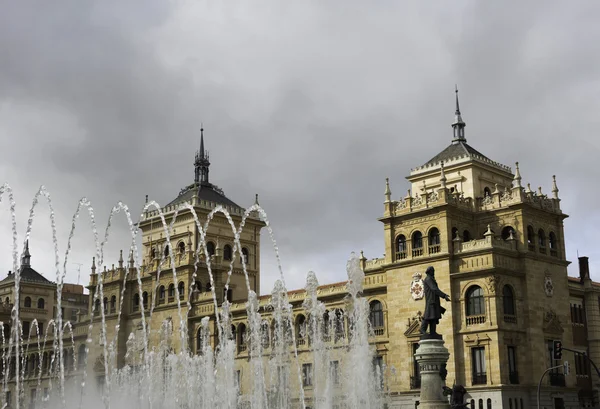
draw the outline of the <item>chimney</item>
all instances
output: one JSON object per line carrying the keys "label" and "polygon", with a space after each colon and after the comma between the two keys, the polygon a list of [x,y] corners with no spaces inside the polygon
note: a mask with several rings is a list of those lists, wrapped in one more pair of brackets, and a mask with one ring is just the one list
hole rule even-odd
{"label": "chimney", "polygon": [[579,262],[579,270],[580,280],[582,281],[586,279],[586,278],[590,278],[589,272],[589,268],[588,257],[584,256],[578,258]]}

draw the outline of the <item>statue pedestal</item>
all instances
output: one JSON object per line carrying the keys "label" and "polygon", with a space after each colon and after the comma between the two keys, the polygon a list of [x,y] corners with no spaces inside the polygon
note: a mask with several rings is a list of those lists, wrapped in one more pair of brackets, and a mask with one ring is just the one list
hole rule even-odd
{"label": "statue pedestal", "polygon": [[440,370],[444,364],[446,364],[449,358],[449,352],[444,346],[444,342],[442,338],[426,337],[430,339],[421,339],[419,346],[415,353],[415,358],[418,363],[420,372],[421,382],[420,402],[419,409],[450,409],[450,405],[447,398],[443,396],[443,389],[444,383],[441,378],[440,374]]}

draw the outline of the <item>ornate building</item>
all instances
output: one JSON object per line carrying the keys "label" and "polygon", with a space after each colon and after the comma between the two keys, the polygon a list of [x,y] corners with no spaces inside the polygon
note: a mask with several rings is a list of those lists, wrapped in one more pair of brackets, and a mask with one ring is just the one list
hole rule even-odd
{"label": "ornate building", "polygon": [[[472,409],[497,408],[522,409],[535,406],[537,384],[545,369],[562,364],[551,357],[552,340],[562,340],[564,347],[585,353],[600,364],[600,285],[591,281],[585,257],[580,258],[581,277],[568,279],[563,222],[567,215],[562,212],[554,176],[550,196],[523,186],[518,164],[512,169],[486,157],[468,144],[457,97],[451,144],[423,165],[412,169],[407,179],[412,186],[405,197],[393,201],[388,180],[386,184],[383,216],[378,220],[383,224],[385,257],[361,261],[365,276],[363,297],[369,302],[374,365],[383,371],[389,408],[415,408],[419,402],[420,374],[413,356],[418,345],[421,313],[424,309],[420,279],[429,265],[435,267],[438,286],[452,298],[444,305],[447,310],[438,328],[449,350],[447,383],[464,384]],[[246,301],[249,289],[260,294],[260,231],[265,225],[256,213],[251,212],[239,237],[243,256],[233,254],[235,236],[229,221],[239,227],[245,210],[226,197],[223,191],[209,181],[209,158],[202,132],[200,149],[194,159],[195,180],[162,210],[169,233],[168,237],[157,209],[147,209],[138,225],[142,233],[142,266],[137,272],[131,255],[126,262],[121,254],[117,267],[98,272],[94,261],[89,286],[89,315],[79,317],[74,331],[78,365],[103,376],[107,342],[116,346],[109,357],[119,368],[126,364],[135,365],[136,354],[125,354],[142,335],[142,313],[146,318],[152,309],[152,319],[148,333],[151,347],[167,342],[169,350],[201,353],[201,319],[209,318],[210,343],[216,346],[214,288],[219,306],[224,299],[231,301],[232,335],[237,342],[236,369],[241,395],[252,389],[248,349]],[[542,407],[557,408],[598,405],[588,362],[580,355],[562,352],[576,370],[566,376],[558,369],[550,371],[542,384]],[[332,325],[324,337],[331,350],[329,366],[337,371],[349,332],[343,311],[347,306],[345,282],[318,287],[317,296],[324,302]],[[315,386],[312,361],[306,328],[305,289],[287,293],[293,308],[293,328],[296,344],[302,374],[301,379],[290,379],[290,387],[298,389],[301,381],[309,407]],[[108,337],[86,354],[85,343],[90,322],[105,319]],[[271,296],[259,297],[264,326],[263,353],[268,356],[272,347],[271,313],[267,307]],[[194,256],[202,238],[197,223],[204,225],[210,212],[219,205],[226,207],[232,220],[217,212],[210,222],[204,238],[209,259]],[[167,340],[163,337],[164,323],[170,323],[174,335]],[[185,202],[199,214],[197,222],[188,208],[177,210]],[[101,338],[95,325],[93,339]],[[208,262],[214,278],[208,276]]]}

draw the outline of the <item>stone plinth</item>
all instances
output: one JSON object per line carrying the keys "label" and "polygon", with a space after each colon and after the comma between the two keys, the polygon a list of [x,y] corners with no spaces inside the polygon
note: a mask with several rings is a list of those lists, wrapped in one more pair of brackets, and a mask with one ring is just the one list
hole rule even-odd
{"label": "stone plinth", "polygon": [[444,383],[441,378],[440,374],[440,370],[444,364],[446,364],[449,358],[449,352],[444,346],[444,339],[421,339],[419,346],[415,354],[415,358],[419,365],[421,380],[421,388],[419,409],[450,409],[450,405],[447,398],[443,396],[443,389]]}

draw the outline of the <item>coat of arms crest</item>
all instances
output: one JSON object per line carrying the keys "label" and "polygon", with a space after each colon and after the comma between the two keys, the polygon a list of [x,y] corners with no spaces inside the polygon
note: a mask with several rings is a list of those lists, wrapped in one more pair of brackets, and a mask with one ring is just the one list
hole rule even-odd
{"label": "coat of arms crest", "polygon": [[423,298],[424,296],[424,290],[423,286],[422,275],[421,274],[417,272],[417,273],[413,274],[410,289],[411,295],[414,300],[419,300]]}

